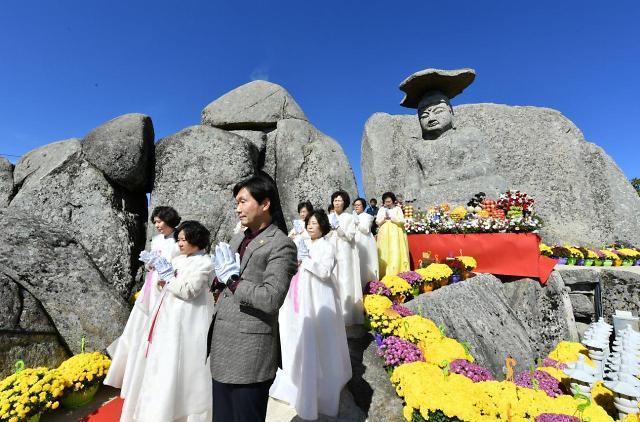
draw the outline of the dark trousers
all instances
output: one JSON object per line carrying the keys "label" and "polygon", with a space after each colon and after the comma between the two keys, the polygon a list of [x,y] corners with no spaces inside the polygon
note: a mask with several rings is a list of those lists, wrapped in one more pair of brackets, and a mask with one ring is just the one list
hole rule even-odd
{"label": "dark trousers", "polygon": [[269,389],[274,380],[273,379],[262,382],[250,384],[229,384],[223,383],[213,380],[213,410],[215,422],[256,422],[265,421],[267,409],[268,397]]}

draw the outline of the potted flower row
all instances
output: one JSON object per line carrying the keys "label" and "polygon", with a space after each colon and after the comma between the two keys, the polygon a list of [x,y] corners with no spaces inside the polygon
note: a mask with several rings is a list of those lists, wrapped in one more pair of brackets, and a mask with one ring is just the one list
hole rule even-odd
{"label": "potted flower row", "polygon": [[593,266],[625,266],[640,265],[640,250],[633,248],[617,248],[589,249],[584,247],[564,246],[550,246],[540,243],[540,253],[557,260],[559,264],[564,265]]}
{"label": "potted flower row", "polygon": [[423,293],[430,292],[451,283],[455,283],[473,276],[472,270],[477,266],[475,259],[467,256],[459,256],[445,259],[445,263],[425,263],[425,267],[410,271],[403,272],[396,275],[388,275],[384,277],[380,281],[374,280],[368,283],[366,289],[365,293],[372,294],[380,294],[389,297],[395,303],[402,303]]}
{"label": "potted flower row", "polygon": [[[371,327],[380,356],[398,395],[404,400],[403,415],[405,420],[413,422],[434,421],[518,420],[527,420],[540,422],[589,420],[596,421],[614,421],[598,401],[584,405],[581,396],[571,394],[566,384],[567,377],[561,370],[566,364],[577,360],[577,355],[586,352],[581,344],[563,342],[544,360],[540,360],[538,364],[518,373],[514,372],[515,360],[506,358],[507,380],[497,381],[489,369],[475,363],[471,350],[471,345],[446,336],[444,328],[401,305],[392,303],[388,297],[376,294],[369,294],[364,297],[364,312],[373,323]],[[593,397],[599,399],[596,391],[592,391]]]}
{"label": "potted flower row", "polygon": [[72,409],[85,405],[91,401],[105,377],[110,364],[109,358],[98,352],[91,353],[81,353],[66,360],[58,368],[50,369],[45,367],[31,368],[24,369],[24,364],[19,361],[15,373],[0,381],[0,421],[20,421],[39,422],[41,415],[45,412],[57,409],[60,405]]}

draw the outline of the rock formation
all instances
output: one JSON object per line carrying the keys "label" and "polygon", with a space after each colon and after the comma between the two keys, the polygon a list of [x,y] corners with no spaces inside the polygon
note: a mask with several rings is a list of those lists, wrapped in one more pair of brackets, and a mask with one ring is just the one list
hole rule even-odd
{"label": "rock formation", "polygon": [[[379,197],[388,190],[404,194],[405,199],[416,199],[417,206],[426,207],[442,202],[465,203],[477,192],[482,191],[494,197],[501,191],[508,189],[525,191],[536,200],[535,209],[546,223],[541,235],[545,241],[553,243],[569,242],[596,246],[617,241],[640,244],[640,199],[625,176],[612,159],[599,147],[586,141],[578,128],[558,111],[536,107],[515,107],[493,104],[470,104],[452,108],[453,120],[449,128],[428,139],[422,139],[425,127],[432,123],[427,116],[420,122],[416,116],[376,113],[367,120],[363,134],[361,164],[366,197]],[[448,113],[447,103],[441,101],[444,114]]]}

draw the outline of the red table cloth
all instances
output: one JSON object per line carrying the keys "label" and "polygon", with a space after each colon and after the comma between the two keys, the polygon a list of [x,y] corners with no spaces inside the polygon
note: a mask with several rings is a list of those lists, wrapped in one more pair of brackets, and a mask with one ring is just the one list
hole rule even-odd
{"label": "red table cloth", "polygon": [[409,249],[412,269],[422,257],[424,252],[430,252],[433,259],[443,260],[448,257],[462,255],[475,257],[478,265],[475,272],[481,272],[502,275],[538,278],[542,284],[546,283],[556,263],[553,259],[540,255],[539,248],[540,237],[533,233],[520,234],[516,233],[484,233],[480,234],[414,234],[408,235]]}

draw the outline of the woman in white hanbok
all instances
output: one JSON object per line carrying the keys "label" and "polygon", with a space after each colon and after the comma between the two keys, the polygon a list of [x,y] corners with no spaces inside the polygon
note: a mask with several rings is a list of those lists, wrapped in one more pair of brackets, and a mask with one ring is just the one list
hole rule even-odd
{"label": "woman in white hanbok", "polygon": [[310,239],[308,234],[305,228],[305,222],[308,216],[312,213],[314,209],[312,204],[308,201],[304,201],[299,203],[297,208],[298,210],[299,219],[293,220],[292,228],[289,233],[289,236],[297,246],[301,240],[305,240],[307,242],[307,246]]}
{"label": "woman in white hanbok", "polygon": [[323,210],[316,210],[309,217],[306,228],[310,235],[310,247],[306,249],[306,243],[302,243],[298,250],[299,270],[292,280],[287,296],[278,316],[281,343],[282,365],[270,390],[270,396],[288,403],[295,408],[297,415],[306,420],[316,420],[319,414],[335,417],[338,413],[341,391],[351,377],[352,373],[343,317],[332,270],[336,262],[334,246],[323,236],[331,230],[327,215]]}
{"label": "woman in white hanbok", "polygon": [[365,212],[366,204],[366,200],[362,198],[357,198],[353,203],[355,223],[357,228],[355,237],[356,245],[359,254],[361,282],[363,289],[369,281],[378,280],[378,257],[376,241],[371,232],[371,227],[374,220],[373,216]]}
{"label": "woman in white hanbok", "polygon": [[134,370],[123,405],[121,421],[211,422],[212,418],[212,382],[207,351],[207,335],[213,312],[213,298],[209,291],[213,276],[212,258],[203,250],[209,246],[210,232],[198,222],[186,221],[177,228],[177,239],[181,255],[175,258],[171,264],[161,259],[155,262],[161,284],[165,285],[164,290],[152,313],[146,328],[145,340],[137,350]]}
{"label": "woman in white hanbok", "polygon": [[329,219],[332,229],[327,236],[336,251],[336,265],[333,272],[338,285],[338,292],[342,308],[344,320],[346,327],[364,323],[362,291],[358,250],[355,242],[356,228],[355,219],[352,214],[345,212],[350,203],[349,195],[343,191],[338,191],[333,193],[331,197],[333,210],[329,215]]}
{"label": "woman in white hanbok", "polygon": [[[158,284],[158,275],[153,266],[147,263],[145,267],[147,271],[144,284],[138,295],[123,332],[107,349],[112,361],[105,379],[103,383],[121,389],[120,396],[125,398],[127,390],[123,386],[124,380],[133,370],[135,352],[144,338],[144,330],[150,315],[163,289]],[[180,222],[180,217],[174,208],[165,206],[157,206],[153,211],[150,219],[159,234],[152,238],[149,255],[155,258],[163,257],[170,261],[180,253],[174,238],[174,231]]]}

